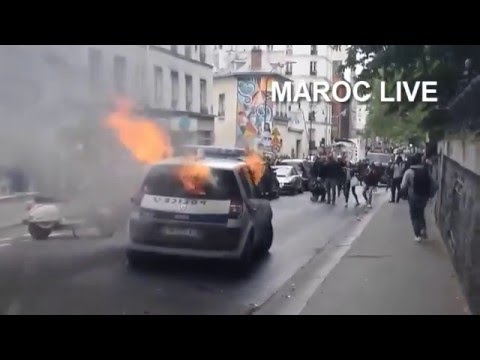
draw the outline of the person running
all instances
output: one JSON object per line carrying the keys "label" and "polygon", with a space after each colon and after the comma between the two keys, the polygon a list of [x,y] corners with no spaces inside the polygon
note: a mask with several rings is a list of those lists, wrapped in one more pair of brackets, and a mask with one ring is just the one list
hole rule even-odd
{"label": "person running", "polygon": [[360,204],[356,192],[356,187],[358,184],[358,179],[351,163],[349,161],[344,169],[346,175],[345,179],[344,190],[345,201],[346,201],[345,207],[348,207],[349,197],[350,191],[351,191],[355,199],[357,208]]}
{"label": "person running", "polygon": [[365,186],[363,192],[363,196],[367,204],[367,208],[372,208],[372,202],[373,194],[374,190],[378,184],[378,175],[376,170],[374,164],[370,164],[366,173],[364,179]]}
{"label": "person running", "polygon": [[438,188],[436,183],[425,166],[422,162],[422,154],[416,154],[411,160],[411,166],[404,174],[401,185],[401,192],[407,192],[411,220],[415,237],[415,241],[419,242],[427,238],[427,231],[425,217],[425,209],[429,199],[433,198]]}
{"label": "person running", "polygon": [[395,162],[391,167],[393,171],[392,177],[391,198],[390,203],[395,203],[393,202],[399,203],[400,197],[400,187],[402,182],[403,174],[404,176],[405,165],[403,161],[403,158],[399,155],[398,155]]}

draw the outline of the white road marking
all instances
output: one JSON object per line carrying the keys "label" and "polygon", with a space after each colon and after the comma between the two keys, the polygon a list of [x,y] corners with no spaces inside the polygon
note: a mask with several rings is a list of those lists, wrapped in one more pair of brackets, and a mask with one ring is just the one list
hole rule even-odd
{"label": "white road marking", "polygon": [[7,238],[2,238],[1,237],[0,242],[8,242],[13,240],[15,238],[9,237]]}
{"label": "white road marking", "polygon": [[3,247],[11,246],[11,244],[10,243],[6,243],[4,244],[0,244],[0,248]]}

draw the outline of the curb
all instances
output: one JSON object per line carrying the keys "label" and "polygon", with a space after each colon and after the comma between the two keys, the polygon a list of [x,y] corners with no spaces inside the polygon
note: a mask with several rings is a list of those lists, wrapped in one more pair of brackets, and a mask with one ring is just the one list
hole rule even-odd
{"label": "curb", "polygon": [[19,222],[17,223],[5,225],[0,225],[0,231],[8,230],[25,225],[21,222]]}
{"label": "curb", "polygon": [[33,192],[29,192],[31,193],[19,193],[11,195],[5,196],[1,196],[0,199],[0,204],[2,203],[6,203],[21,200],[26,200],[38,194],[39,193]]}

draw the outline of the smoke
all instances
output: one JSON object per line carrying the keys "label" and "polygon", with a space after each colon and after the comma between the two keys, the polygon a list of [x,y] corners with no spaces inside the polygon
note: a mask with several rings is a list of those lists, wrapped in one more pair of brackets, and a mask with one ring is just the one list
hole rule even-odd
{"label": "smoke", "polygon": [[85,206],[128,202],[129,197],[134,193],[143,173],[141,167],[119,143],[104,123],[109,111],[109,104],[101,100],[113,98],[107,93],[97,93],[93,97],[90,92],[88,67],[73,64],[58,54],[69,46],[31,46],[0,46],[0,166],[17,167],[27,174],[35,190],[47,195],[73,200]]}

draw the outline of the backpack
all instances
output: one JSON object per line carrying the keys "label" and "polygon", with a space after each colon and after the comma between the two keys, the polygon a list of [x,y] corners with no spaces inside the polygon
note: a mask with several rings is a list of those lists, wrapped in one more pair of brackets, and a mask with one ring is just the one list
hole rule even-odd
{"label": "backpack", "polygon": [[430,197],[432,193],[431,184],[430,174],[426,168],[411,168],[414,172],[413,191],[416,196],[425,197]]}

